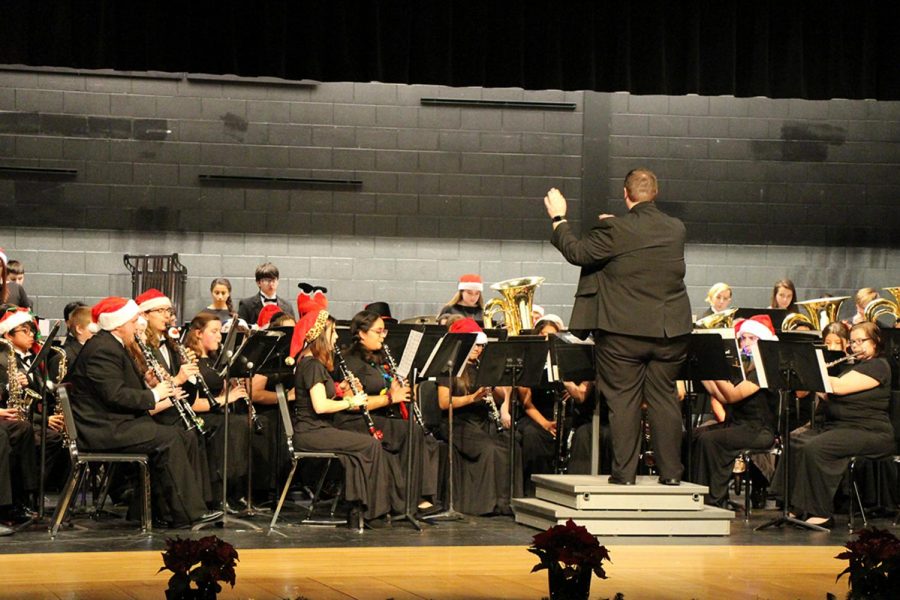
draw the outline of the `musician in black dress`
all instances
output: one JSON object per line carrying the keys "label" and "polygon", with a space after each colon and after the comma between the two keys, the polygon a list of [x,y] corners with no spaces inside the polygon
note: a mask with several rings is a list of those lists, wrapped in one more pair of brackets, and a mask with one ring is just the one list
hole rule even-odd
{"label": "musician in black dress", "polygon": [[230,282],[227,278],[220,277],[212,280],[210,288],[211,303],[203,311],[210,312],[216,315],[223,324],[229,321],[233,316],[237,314],[233,307],[232,292],[232,286]]}
{"label": "musician in black dress", "polygon": [[391,456],[383,449],[380,441],[367,433],[340,429],[334,426],[334,414],[344,411],[357,410],[368,401],[363,394],[355,396],[348,393],[338,398],[336,384],[329,373],[334,369],[333,352],[337,338],[333,320],[325,309],[307,312],[295,326],[290,355],[297,357],[295,389],[296,399],[293,406],[294,448],[304,451],[325,451],[337,453],[344,472],[344,497],[349,502],[359,504],[366,520],[379,519],[392,511],[403,511],[403,505],[392,505],[391,494],[394,484],[391,478],[391,469],[387,463]]}
{"label": "musician in black dress", "polygon": [[459,277],[458,290],[446,305],[438,312],[438,319],[447,315],[458,315],[475,320],[479,324],[483,322],[483,310],[484,306],[483,293],[483,281],[480,275],[474,274],[466,274]]}
{"label": "musician in black dress", "polygon": [[[851,351],[860,359],[837,377],[829,377],[833,391],[825,402],[825,421],[821,429],[813,429],[791,436],[790,467],[792,512],[806,518],[807,522],[827,527],[833,524],[833,498],[846,471],[851,455],[876,459],[889,456],[895,451],[894,432],[889,416],[890,386],[891,371],[889,363],[882,355],[883,348],[880,330],[875,323],[865,322],[854,325],[851,330]],[[776,485],[782,485],[780,471],[785,465],[781,462],[775,477]]]}
{"label": "musician in black dress", "polygon": [[[756,315],[748,319],[739,320],[734,327],[741,349],[741,358],[747,378],[743,379],[739,373],[731,380],[703,381],[709,394],[725,406],[726,417],[724,422],[698,428],[693,432],[693,450],[692,481],[709,487],[706,503],[727,508],[728,498],[728,482],[731,476],[734,462],[742,449],[766,451],[774,444],[775,430],[773,407],[777,402],[777,396],[774,391],[758,387],[758,374],[751,359],[759,340],[778,341],[769,315]],[[763,489],[768,482],[760,480],[754,488]]]}
{"label": "musician in black dress", "polygon": [[[464,318],[454,323],[450,329],[450,333],[478,333],[478,339],[468,358],[468,362],[461,377],[452,378],[453,432],[453,445],[458,459],[455,464],[454,502],[461,512],[474,515],[510,514],[509,449],[509,430],[500,427],[499,407],[495,418],[489,401],[500,402],[500,398],[493,399],[492,388],[475,387],[479,365],[479,360],[488,339],[472,319]],[[445,411],[449,410],[451,399],[451,379],[446,377],[438,381],[438,400],[440,408]],[[440,428],[440,435],[445,441],[450,437],[446,417]],[[520,495],[522,483],[517,474],[516,495]],[[513,471],[520,475],[522,470],[520,465]]]}
{"label": "musician in black dress", "polygon": [[[414,424],[412,440],[408,437],[409,399],[409,386],[400,384],[383,350],[387,332],[383,317],[374,311],[364,310],[355,315],[350,324],[351,344],[343,351],[347,366],[360,383],[368,398],[367,406],[377,428],[384,433],[383,444],[385,450],[396,456],[396,460],[388,461],[389,466],[398,470],[392,474],[396,488],[393,493],[402,501],[405,497],[407,453],[413,453],[412,494],[417,504],[424,504],[426,497],[432,499],[437,494],[439,445],[432,435],[427,436],[419,424]],[[368,427],[360,413],[341,412],[335,415],[335,425],[340,428],[366,433]]]}
{"label": "musician in black dress", "polygon": [[224,421],[224,408],[227,403],[230,409],[228,428],[228,478],[230,498],[239,498],[246,489],[245,477],[248,471],[250,428],[246,414],[234,414],[233,403],[239,400],[246,401],[248,394],[242,381],[233,382],[229,387],[227,401],[225,395],[225,379],[212,368],[218,356],[222,338],[222,321],[214,314],[202,310],[191,322],[185,346],[196,354],[199,376],[206,385],[197,385],[198,393],[192,408],[204,419],[204,425],[208,432],[207,455],[214,502],[221,498],[222,472],[225,448]]}

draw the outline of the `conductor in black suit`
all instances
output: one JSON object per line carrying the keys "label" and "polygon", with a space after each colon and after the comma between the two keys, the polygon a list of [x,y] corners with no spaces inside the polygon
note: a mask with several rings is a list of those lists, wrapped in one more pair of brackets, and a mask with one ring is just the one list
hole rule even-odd
{"label": "conductor in black suit", "polygon": [[674,381],[685,358],[688,338],[692,326],[689,301],[683,279],[685,274],[684,248],[685,228],[682,222],[663,213],[654,203],[659,189],[656,176],[647,169],[635,169],[628,173],[624,186],[624,200],[629,212],[625,216],[599,215],[600,221],[581,239],[574,234],[565,218],[567,206],[565,198],[557,189],[551,189],[545,198],[545,205],[553,223],[552,242],[568,262],[581,268],[570,325],[571,330],[592,330],[594,337],[598,388],[608,403],[613,452],[611,484],[631,484],[635,482],[640,446],[641,401],[647,402],[654,451],[661,483],[678,486],[683,470],[680,458],[681,414]]}
{"label": "conductor in black suit", "polygon": [[177,426],[159,424],[146,412],[174,393],[170,382],[159,383],[150,390],[126,350],[126,346],[133,344],[139,308],[133,301],[110,296],[93,307],[91,314],[102,330],[85,343],[75,363],[70,380],[72,384],[71,399],[79,439],[83,447],[93,451],[107,451],[146,453],[150,457],[155,516],[176,526],[215,520],[221,516],[220,512],[207,513],[198,476],[199,451],[196,434]]}
{"label": "conductor in black suit", "polygon": [[283,313],[296,318],[296,314],[290,302],[277,296],[277,290],[279,282],[279,269],[273,264],[269,262],[257,266],[255,273],[255,280],[259,289],[258,294],[239,300],[238,316],[250,326],[256,323],[260,312],[267,303],[276,303]]}

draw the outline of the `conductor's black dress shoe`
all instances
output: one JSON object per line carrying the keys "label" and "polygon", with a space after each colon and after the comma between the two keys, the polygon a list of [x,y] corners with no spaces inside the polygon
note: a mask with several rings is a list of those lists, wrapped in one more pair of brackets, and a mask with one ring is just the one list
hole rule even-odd
{"label": "conductor's black dress shoe", "polygon": [[627,480],[618,476],[611,475],[608,479],[608,484],[621,485],[635,485],[635,480]]}
{"label": "conductor's black dress shoe", "polygon": [[677,478],[671,478],[659,477],[659,483],[664,485],[675,486],[680,486],[681,480]]}

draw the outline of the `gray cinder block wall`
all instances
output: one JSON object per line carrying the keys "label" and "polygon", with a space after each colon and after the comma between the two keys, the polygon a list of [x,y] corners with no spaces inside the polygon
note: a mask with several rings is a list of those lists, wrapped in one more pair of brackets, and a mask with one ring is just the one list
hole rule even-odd
{"label": "gray cinder block wall", "polygon": [[[237,297],[252,293],[254,265],[269,259],[282,268],[282,293],[293,297],[298,280],[329,286],[334,314],[347,318],[369,300],[387,300],[399,318],[434,313],[452,295],[458,273],[479,271],[488,282],[524,275],[546,276],[536,301],[568,318],[577,274],[545,240],[550,230],[540,200],[548,187],[559,186],[571,200],[570,218],[588,225],[598,212],[622,212],[621,179],[630,167],[646,164],[661,177],[661,205],[686,221],[690,237],[687,282],[696,313],[710,283],[731,282],[740,305],[766,305],[773,281],[787,275],[797,283],[801,297],[851,293],[860,286],[900,285],[897,200],[900,195],[900,103],[678,97],[372,84],[283,85],[181,78],[114,77],[41,71],[0,71],[0,165],[76,169],[78,175],[64,180],[0,176],[0,246],[27,265],[26,287],[44,316],[57,316],[67,301],[130,293],[130,278],[121,260],[124,253],[178,253],[189,271],[186,314],[205,305],[212,277],[230,277]],[[357,179],[363,183],[356,189],[265,189],[203,185],[199,174]],[[574,110],[422,106],[422,97],[573,103]]]}

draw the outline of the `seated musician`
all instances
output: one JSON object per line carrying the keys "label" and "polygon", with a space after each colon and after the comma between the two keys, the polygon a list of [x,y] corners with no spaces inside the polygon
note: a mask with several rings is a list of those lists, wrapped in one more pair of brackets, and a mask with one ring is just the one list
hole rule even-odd
{"label": "seated musician", "polygon": [[[443,411],[449,410],[452,392],[453,415],[453,446],[459,458],[457,470],[460,484],[454,486],[456,496],[453,501],[461,512],[476,515],[499,514],[510,514],[509,457],[509,431],[501,428],[499,413],[491,388],[476,387],[479,359],[487,342],[487,337],[473,319],[465,318],[452,324],[450,333],[478,333],[478,339],[468,358],[468,363],[461,377],[452,379],[453,388],[451,393],[451,379],[445,378],[438,380],[438,404]],[[445,418],[440,430],[441,439],[448,440],[448,424]],[[517,476],[516,487],[520,488],[521,484]],[[518,474],[522,472],[520,467],[514,471]]]}
{"label": "seated musician", "polygon": [[392,511],[403,512],[404,504],[391,497],[395,484],[393,477],[394,469],[388,464],[393,456],[384,450],[380,441],[368,433],[339,429],[333,424],[336,413],[358,409],[366,404],[367,399],[364,394],[354,395],[348,393],[338,398],[336,385],[329,372],[334,370],[333,353],[337,337],[333,320],[324,308],[308,310],[295,326],[290,351],[291,356],[296,357],[295,388],[296,400],[293,407],[294,443],[295,450],[333,452],[337,453],[344,472],[344,496],[347,501],[359,505],[368,524],[375,526]]}
{"label": "seated musician", "polygon": [[459,277],[458,290],[450,300],[438,313],[438,321],[445,315],[460,315],[474,320],[478,323],[482,323],[484,306],[483,293],[483,281],[480,275],[474,274],[466,274]]}
{"label": "seated musician", "polygon": [[727,283],[721,282],[715,284],[709,289],[704,301],[711,306],[700,316],[703,317],[721,313],[727,310],[732,301],[733,297],[732,288]]}
{"label": "seated musician", "polygon": [[[401,385],[384,351],[387,333],[384,317],[368,309],[355,314],[350,324],[351,343],[343,352],[347,367],[358,380],[368,398],[367,406],[376,428],[383,433],[383,447],[397,458],[388,464],[401,470],[393,475],[397,489],[393,492],[405,500],[407,454],[411,452],[414,461],[412,476],[412,495],[421,509],[432,507],[431,501],[437,493],[439,458],[439,446],[433,436],[427,436],[419,424],[414,424],[412,440],[408,434],[408,422],[410,409],[407,403],[410,390],[408,384]],[[366,433],[368,429],[363,414],[356,412],[342,412],[335,415],[335,425],[340,428]]]}
{"label": "seated musician", "polygon": [[790,279],[785,278],[778,281],[774,284],[771,298],[769,308],[774,309],[785,309],[792,313],[798,313],[796,287]]}
{"label": "seated musician", "polygon": [[865,313],[865,309],[868,304],[879,297],[877,290],[870,287],[866,287],[858,290],[854,297],[856,309],[856,312],[853,316],[850,325],[854,325],[858,323],[866,321]]}
{"label": "seated musician", "polygon": [[[694,444],[692,481],[710,487],[706,503],[722,507],[728,507],[728,482],[731,476],[734,462],[742,449],[767,450],[774,444],[775,432],[772,404],[777,401],[776,393],[758,386],[758,376],[751,359],[759,340],[773,341],[777,339],[771,319],[766,315],[756,315],[748,319],[738,320],[734,327],[741,349],[740,356],[747,378],[736,377],[733,381],[721,380],[702,382],[708,392],[726,407],[726,417],[725,422],[698,428],[693,432]],[[765,498],[764,490],[768,482],[755,473],[754,489],[760,498]]]}
{"label": "seated musician", "polygon": [[[841,375],[829,377],[833,391],[824,403],[825,421],[821,429],[813,429],[791,436],[790,472],[792,512],[809,523],[828,527],[833,525],[833,498],[845,473],[851,456],[874,458],[887,457],[895,451],[894,432],[889,416],[891,370],[888,361],[882,356],[883,344],[879,327],[869,321],[852,326],[850,349],[859,361],[847,366]],[[776,484],[781,485],[780,471],[786,464],[782,462],[776,475]]]}
{"label": "seated musician", "polygon": [[[84,450],[147,453],[150,458],[155,518],[176,525],[213,521],[221,516],[221,512],[207,512],[200,480],[203,469],[197,436],[181,427],[157,423],[147,412],[174,394],[170,382],[161,382],[150,390],[124,347],[132,344],[139,310],[134,302],[124,298],[108,297],[93,307],[91,314],[102,330],[85,343],[71,374],[71,400],[81,446]],[[139,495],[135,494],[132,511],[139,506]]]}
{"label": "seated musician", "polygon": [[[33,389],[34,381],[26,376],[27,364],[26,359],[34,342],[35,332],[32,316],[28,310],[12,307],[0,317],[0,332],[3,342],[0,346],[0,422],[0,523],[4,524],[0,531],[5,536],[13,532],[4,526],[21,523],[32,517],[30,496],[38,490],[39,471],[34,434],[30,418],[30,411],[21,411],[16,405],[24,406],[17,399],[25,399],[25,389]],[[15,382],[10,382],[10,376],[15,377]]]}

